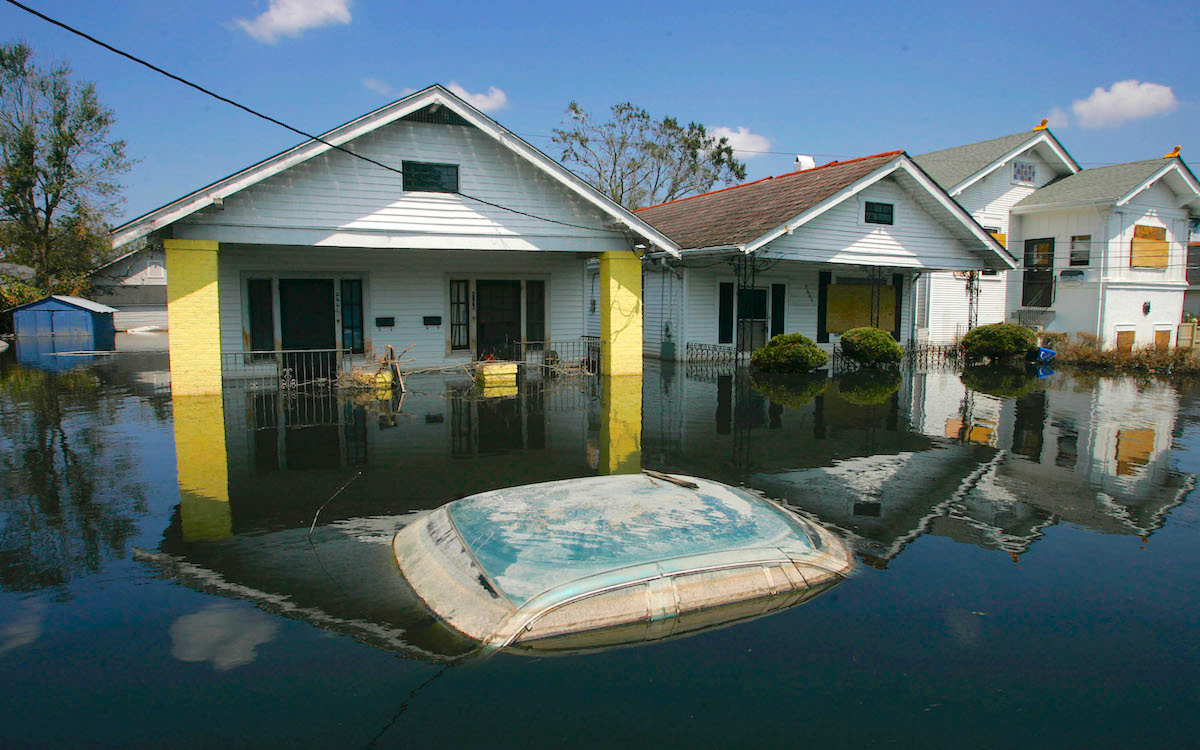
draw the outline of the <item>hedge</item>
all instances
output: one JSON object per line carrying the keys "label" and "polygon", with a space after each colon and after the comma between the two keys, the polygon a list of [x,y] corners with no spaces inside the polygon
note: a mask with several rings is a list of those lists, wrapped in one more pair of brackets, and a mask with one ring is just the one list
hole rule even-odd
{"label": "hedge", "polygon": [[861,364],[896,364],[902,359],[903,350],[890,333],[871,327],[861,327],[846,331],[841,336],[840,345],[843,352],[847,357]]}

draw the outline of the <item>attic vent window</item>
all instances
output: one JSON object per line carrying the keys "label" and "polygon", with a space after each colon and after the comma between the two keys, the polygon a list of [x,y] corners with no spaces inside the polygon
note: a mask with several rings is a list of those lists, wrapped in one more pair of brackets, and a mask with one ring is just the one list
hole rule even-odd
{"label": "attic vent window", "polygon": [[468,122],[452,110],[443,105],[432,104],[402,117],[402,121],[449,125],[468,126]]}
{"label": "attic vent window", "polygon": [[864,211],[864,222],[869,224],[894,225],[894,204],[878,202],[866,201]]}
{"label": "attic vent window", "polygon": [[459,165],[430,163],[410,161],[403,161],[403,186],[406,191],[416,191],[457,193],[459,189]]}
{"label": "attic vent window", "polygon": [[1012,181],[1017,184],[1026,185],[1034,185],[1036,178],[1036,164],[1031,162],[1015,161],[1013,165]]}

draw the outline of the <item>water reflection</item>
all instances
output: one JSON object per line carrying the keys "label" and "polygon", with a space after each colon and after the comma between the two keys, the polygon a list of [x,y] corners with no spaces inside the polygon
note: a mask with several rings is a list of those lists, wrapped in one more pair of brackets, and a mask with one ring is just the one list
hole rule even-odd
{"label": "water reflection", "polygon": [[[253,609],[202,608],[181,614],[170,627],[176,656],[224,669],[243,664],[276,635],[255,618],[263,612],[307,622],[389,650],[431,660],[455,659],[471,646],[431,618],[396,574],[388,541],[414,514],[463,496],[499,487],[647,468],[707,477],[776,497],[843,536],[864,563],[884,569],[924,534],[1020,558],[1056,523],[1149,539],[1193,486],[1194,478],[1171,470],[1170,451],[1180,409],[1178,391],[1164,384],[1063,374],[916,371],[855,373],[832,379],[762,377],[731,369],[654,366],[642,380],[523,383],[516,391],[492,398],[461,377],[427,375],[411,379],[411,392],[333,394],[227,389],[222,396],[168,399],[161,387],[162,360],[122,355],[101,366],[58,373],[9,366],[0,371],[3,519],[0,529],[0,587],[21,591],[60,586],[130,553],[130,541],[146,518],[144,468],[129,443],[112,438],[135,392],[150,421],[173,425],[179,499],[163,529],[151,529],[155,544],[138,558],[150,569],[195,590],[252,603]],[[8,624],[4,640],[18,648],[41,621],[36,613]],[[967,641],[976,627],[969,612],[950,626]]]}

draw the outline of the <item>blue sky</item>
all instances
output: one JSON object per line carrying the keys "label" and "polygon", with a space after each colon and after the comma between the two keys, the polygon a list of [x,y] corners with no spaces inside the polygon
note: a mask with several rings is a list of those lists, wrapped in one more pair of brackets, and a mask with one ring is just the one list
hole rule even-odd
{"label": "blue sky", "polygon": [[[751,178],[790,171],[793,153],[816,154],[817,163],[902,148],[914,154],[1025,130],[1056,111],[1056,135],[1084,166],[1158,157],[1179,143],[1188,162],[1200,165],[1200,3],[1179,3],[1082,3],[842,3],[834,7],[793,3],[630,2],[584,3],[409,2],[405,0],[104,0],[23,0],[33,7],[196,82],[311,132],[324,131],[395,99],[387,93],[452,82],[483,98],[494,118],[553,155],[547,136],[572,98],[595,111],[627,99],[658,114],[759,135],[743,143],[783,154],[746,155]],[[105,51],[6,4],[0,4],[0,40],[26,39],[43,56],[69,61],[79,76],[98,82],[102,99],[118,113],[117,133],[141,162],[125,179],[128,219],[296,143],[299,138]]]}

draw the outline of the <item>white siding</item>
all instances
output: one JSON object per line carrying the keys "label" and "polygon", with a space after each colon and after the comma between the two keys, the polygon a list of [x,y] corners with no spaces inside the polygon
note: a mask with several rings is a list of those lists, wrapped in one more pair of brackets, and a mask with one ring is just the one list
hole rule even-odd
{"label": "white siding", "polygon": [[585,325],[585,335],[599,338],[601,333],[600,289],[599,270],[589,268],[586,272],[585,276],[587,287],[584,292],[584,296],[587,302]]}
{"label": "white siding", "polygon": [[683,285],[680,272],[676,269],[665,270],[657,268],[646,271],[643,276],[643,294],[644,306],[643,339],[644,355],[650,357],[660,357],[662,342],[668,339],[676,344],[676,357],[682,357],[684,344],[680,339],[682,332]]}
{"label": "white siding", "polygon": [[132,286],[166,286],[165,260],[162,249],[144,249],[117,261],[91,274],[92,283],[97,286],[111,286],[115,285]]}
{"label": "white siding", "polygon": [[[818,321],[819,275],[822,270],[831,270],[834,282],[840,277],[854,276],[865,277],[865,271],[850,268],[835,270],[830,267],[811,264],[783,262],[757,275],[756,287],[769,290],[772,284],[786,285],[784,333],[801,333],[816,341]],[[720,282],[736,283],[736,278],[728,265],[720,264],[715,266],[687,269],[686,300],[683,343],[678,338],[676,347],[677,359],[685,357],[685,343],[717,344],[717,309],[718,287]],[[901,339],[906,342],[910,335],[913,309],[911,276],[905,274],[901,316]],[[651,311],[651,306],[658,307],[658,303],[647,297],[647,319],[661,314]],[[831,343],[820,345],[828,351],[832,349]],[[885,293],[892,293],[893,287],[888,286]],[[837,336],[833,335],[830,342],[836,342]]]}
{"label": "white siding", "polygon": [[[836,263],[921,268],[967,269],[980,267],[981,256],[967,248],[965,243],[951,236],[950,231],[910,197],[890,176],[869,187],[802,226],[791,235],[784,235],[765,246],[769,254],[797,260],[822,261]],[[889,202],[895,204],[895,224],[891,226],[864,224],[860,219],[864,201]]]}
{"label": "white siding", "polygon": [[[628,249],[628,243],[619,233],[576,228],[540,220],[451,194],[403,191],[402,176],[338,151],[330,151],[263,181],[225,200],[223,209],[210,208],[193,215],[176,226],[176,237],[253,243],[397,247],[435,247],[510,250],[597,250]],[[404,160],[459,164],[461,193],[530,214],[569,224],[606,229],[610,218],[531,164],[474,127],[396,121],[354,141],[346,148],[399,169]]]}
{"label": "white siding", "polygon": [[[521,253],[485,253],[465,251],[392,251],[349,249],[344,250],[223,246],[219,254],[219,284],[222,352],[241,352],[246,338],[243,307],[244,281],[248,275],[259,273],[282,277],[356,277],[364,280],[364,332],[370,348],[378,352],[390,344],[399,351],[411,346],[408,366],[421,367],[469,360],[469,352],[448,353],[449,318],[448,283],[449,278],[502,279],[544,279],[547,283],[547,338],[558,341],[577,341],[583,334],[582,255],[546,254],[534,265]],[[395,328],[379,330],[373,325],[377,316],[395,316]],[[441,315],[442,326],[424,326],[423,316]]]}
{"label": "white siding", "polygon": [[[958,278],[951,273],[932,273],[922,283],[923,289],[928,296],[917,304],[929,304],[929,313],[925,336],[930,343],[942,344],[956,342],[967,332],[969,300],[966,289],[967,280]],[[981,276],[979,284],[978,325],[1004,322],[1006,311],[1007,282],[1002,273],[994,276]]]}
{"label": "white siding", "polygon": [[154,306],[139,307],[126,306],[114,314],[114,326],[116,330],[121,331],[150,326],[166,329],[168,325],[168,314],[165,306],[152,307]]}
{"label": "white siding", "polygon": [[1029,150],[1014,159],[1036,164],[1036,178],[1033,186],[1012,183],[1012,162],[1002,166],[983,179],[971,185],[954,198],[984,226],[999,226],[1002,233],[1008,234],[1010,211],[1015,204],[1039,188],[1053,180],[1056,174],[1045,161]]}

